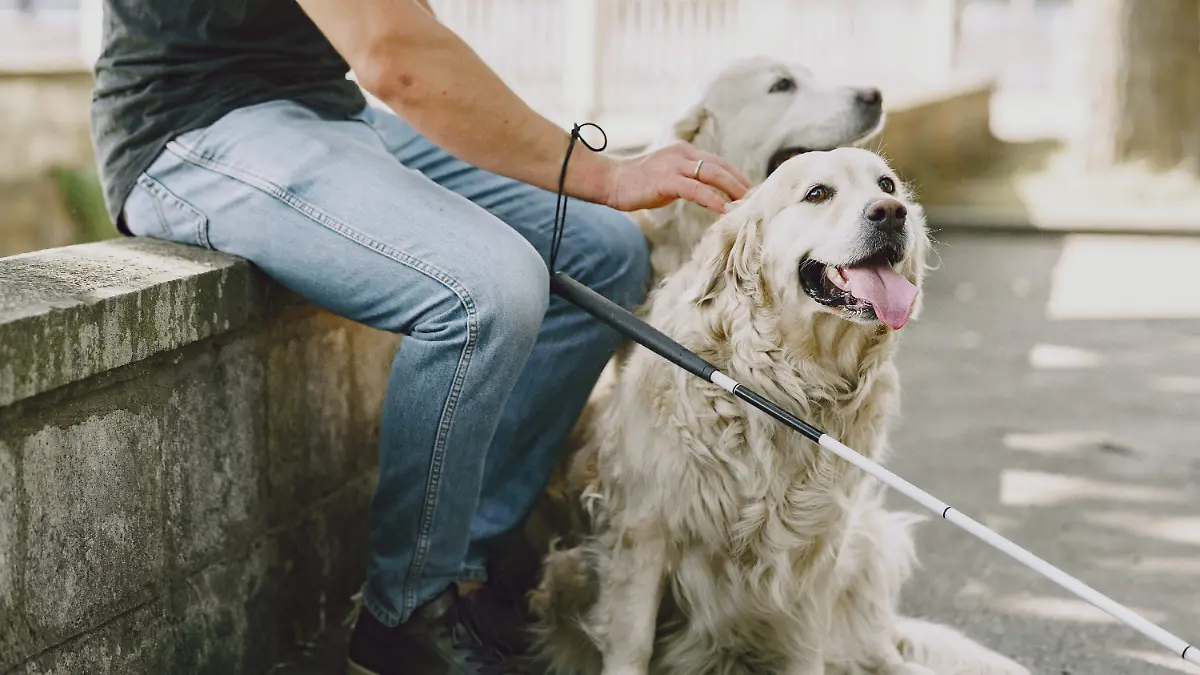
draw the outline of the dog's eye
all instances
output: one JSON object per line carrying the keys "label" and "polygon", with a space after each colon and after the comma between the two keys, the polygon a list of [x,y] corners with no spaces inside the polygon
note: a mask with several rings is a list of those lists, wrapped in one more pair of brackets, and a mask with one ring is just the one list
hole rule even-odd
{"label": "dog's eye", "polygon": [[817,185],[810,189],[806,195],[804,201],[811,203],[820,203],[829,199],[832,195],[832,191],[828,188],[822,185]]}
{"label": "dog's eye", "polygon": [[769,90],[769,93],[789,92],[795,89],[796,85],[794,80],[790,78],[785,77],[775,81]]}
{"label": "dog's eye", "polygon": [[894,194],[896,187],[894,181],[890,178],[885,176],[879,179],[878,185],[882,191],[888,194]]}

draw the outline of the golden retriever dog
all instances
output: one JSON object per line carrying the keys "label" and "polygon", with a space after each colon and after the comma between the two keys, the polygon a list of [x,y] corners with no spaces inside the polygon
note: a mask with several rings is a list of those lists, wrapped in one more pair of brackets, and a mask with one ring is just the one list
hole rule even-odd
{"label": "golden retriever dog", "polygon": [[[862,145],[874,138],[886,124],[881,92],[872,88],[857,88],[820,82],[808,68],[765,57],[753,57],[733,62],[710,78],[700,95],[650,144],[652,149],[683,141],[722,157],[743,172],[753,185],[758,185],[786,159],[810,151]],[[654,286],[686,259],[718,214],[687,200],[678,200],[665,207],[636,213],[635,217],[647,237],[652,257]]]}
{"label": "golden retriever dog", "polygon": [[[874,89],[861,89],[819,82],[812,72],[803,67],[765,56],[736,60],[710,78],[694,100],[662,130],[651,149],[685,141],[728,160],[756,186],[789,157],[815,150],[825,150],[867,143],[879,133],[885,122],[881,93]],[[611,390],[614,364],[610,364],[596,385],[569,438],[548,487],[525,523],[522,539],[507,552],[500,574],[513,580],[511,585],[529,587],[551,539],[577,531],[579,520],[567,473],[574,454],[594,429],[595,412]],[[719,214],[686,200],[678,200],[664,207],[635,213],[634,218],[646,236],[652,259],[651,287],[656,286],[688,257]]]}
{"label": "golden retriever dog", "polygon": [[[621,360],[611,395],[599,399],[592,429],[573,461],[571,490],[585,509],[572,546],[552,551],[545,560],[540,586],[531,594],[536,651],[553,673],[619,675],[937,675],[1027,674],[1027,670],[946,627],[900,618],[897,608],[900,589],[915,563],[909,530],[919,517],[884,510],[881,483],[718,388],[644,349],[632,349]],[[918,310],[929,244],[920,207],[881,156],[861,149],[845,148],[786,158],[759,187],[702,233],[691,254],[653,290],[643,314],[649,322],[733,377],[877,462],[886,458],[888,425],[900,407],[895,334]]]}

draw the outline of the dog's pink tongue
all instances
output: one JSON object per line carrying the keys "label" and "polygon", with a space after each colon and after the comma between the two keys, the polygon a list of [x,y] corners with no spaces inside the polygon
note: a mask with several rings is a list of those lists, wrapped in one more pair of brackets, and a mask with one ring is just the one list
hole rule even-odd
{"label": "dog's pink tongue", "polygon": [[854,296],[872,303],[879,318],[892,329],[898,330],[906,323],[910,315],[912,305],[917,295],[917,287],[886,264],[871,264],[860,266],[843,268],[843,273],[849,281],[850,289]]}

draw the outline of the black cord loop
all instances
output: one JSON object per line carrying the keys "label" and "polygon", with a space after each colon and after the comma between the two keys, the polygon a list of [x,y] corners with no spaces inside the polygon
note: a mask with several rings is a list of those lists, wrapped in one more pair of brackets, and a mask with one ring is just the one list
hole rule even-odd
{"label": "black cord loop", "polygon": [[[553,235],[549,260],[549,272],[552,279],[556,271],[556,262],[561,243],[562,236],[565,229],[567,204],[568,200],[564,193],[565,178],[569,161],[576,141],[581,143],[590,150],[594,152],[601,152],[606,149],[608,142],[607,136],[603,129],[594,123],[588,122],[581,125],[575,124],[572,129],[570,136],[570,141],[564,158],[560,175],[556,200],[556,207],[553,225]],[[593,146],[581,136],[580,130],[589,126],[593,127],[601,133],[603,141],[598,147]]]}

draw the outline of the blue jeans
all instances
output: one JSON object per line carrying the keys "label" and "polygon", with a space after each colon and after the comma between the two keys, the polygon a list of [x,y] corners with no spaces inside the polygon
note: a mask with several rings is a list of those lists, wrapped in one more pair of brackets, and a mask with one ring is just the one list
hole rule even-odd
{"label": "blue jeans", "polygon": [[[277,101],[236,110],[207,128],[189,132],[172,141],[141,177],[125,206],[126,221],[132,234],[211,248],[248,259],[275,280],[318,305],[363,324],[404,335],[394,359],[382,416],[379,481],[371,506],[371,557],[364,589],[366,607],[384,624],[395,626],[457,579],[483,580],[487,545],[519,525],[544,487],[561,446],[607,360],[620,342],[619,335],[559,298],[548,296],[548,267],[555,194],[467,165],[435,146],[391,112],[368,107],[352,119],[327,120],[293,102]],[[625,214],[590,203],[572,202],[557,266],[617,303],[629,306],[642,301],[649,273],[648,251],[640,231]]]}

